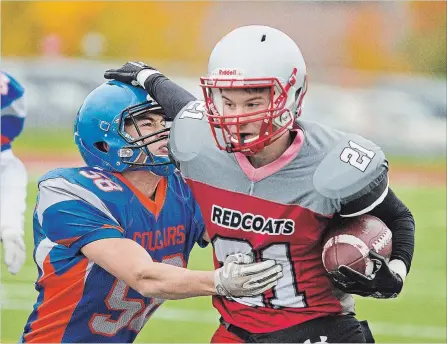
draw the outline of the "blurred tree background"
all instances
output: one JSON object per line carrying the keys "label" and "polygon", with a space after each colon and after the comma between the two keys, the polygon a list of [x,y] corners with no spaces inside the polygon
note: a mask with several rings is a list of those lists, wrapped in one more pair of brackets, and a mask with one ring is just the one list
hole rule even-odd
{"label": "blurred tree background", "polygon": [[[216,39],[210,40],[206,36],[217,30],[219,25],[213,25],[217,19],[223,21],[232,20],[217,2],[115,2],[97,1],[93,2],[77,1],[64,2],[26,1],[1,1],[2,28],[1,53],[3,57],[34,57],[42,55],[107,59],[144,59],[162,64],[176,65],[187,73],[193,73],[206,63],[207,57]],[[349,11],[349,20],[337,43],[343,47],[342,58],[336,62],[341,67],[372,71],[385,71],[446,75],[446,2],[351,2],[323,3],[318,6],[339,10]],[[289,22],[280,24],[289,33],[298,23]],[[392,23],[397,12],[405,18],[393,27]],[[215,34],[216,38],[223,36],[224,31]],[[309,48],[305,55],[310,56],[313,50]],[[341,20],[334,14],[330,20]],[[255,9],[258,3],[252,2],[251,8]],[[250,20],[250,12],[245,19]],[[227,4],[234,7],[237,3]],[[312,55],[308,60],[312,63]]]}
{"label": "blurred tree background", "polygon": [[[162,62],[206,60],[206,52],[199,50],[199,43],[201,26],[198,21],[205,13],[210,4],[181,2],[108,2],[104,1],[86,2],[71,1],[53,2],[38,1],[32,2],[2,2],[2,18],[9,18],[2,21],[2,34],[1,55],[7,57],[32,57],[56,54],[68,57],[91,57],[103,59],[142,59],[146,58]],[[95,54],[89,54],[89,50],[96,50]],[[86,47],[89,38],[91,47]],[[178,37],[179,31],[184,36]]]}

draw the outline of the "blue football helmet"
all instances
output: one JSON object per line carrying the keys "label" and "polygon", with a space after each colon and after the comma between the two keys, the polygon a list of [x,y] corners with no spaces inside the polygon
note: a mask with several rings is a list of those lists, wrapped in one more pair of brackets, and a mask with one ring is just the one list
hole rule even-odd
{"label": "blue football helmet", "polygon": [[[88,166],[97,167],[110,172],[122,172],[129,169],[138,170],[148,170],[159,176],[167,176],[173,173],[175,168],[168,156],[153,155],[147,147],[156,142],[166,139],[169,134],[169,127],[157,131],[151,134],[142,136],[135,119],[140,115],[149,113],[164,114],[163,109],[155,102],[149,98],[147,93],[144,89],[132,86],[118,81],[113,80],[102,84],[90,93],[79,110],[74,125],[74,138],[81,155]],[[125,131],[125,124],[134,124],[139,137],[133,137]],[[146,157],[141,161],[141,156]]]}

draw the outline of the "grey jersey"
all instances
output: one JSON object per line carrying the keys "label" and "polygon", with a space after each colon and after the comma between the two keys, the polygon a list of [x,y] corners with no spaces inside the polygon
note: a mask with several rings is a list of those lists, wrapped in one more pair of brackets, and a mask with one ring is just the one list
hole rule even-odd
{"label": "grey jersey", "polygon": [[[187,178],[230,191],[244,193],[271,201],[287,204],[298,204],[320,214],[329,215],[340,212],[343,205],[361,198],[369,193],[387,177],[388,164],[381,149],[372,142],[358,135],[345,133],[314,122],[300,120],[298,124],[304,133],[304,141],[295,159],[275,173],[260,180],[247,176],[241,168],[234,154],[230,154],[217,148],[205,115],[199,110],[204,109],[203,102],[196,101],[189,104],[178,116],[172,127],[170,146],[172,156],[179,163],[183,175]],[[383,197],[383,190],[374,201]],[[370,208],[372,202],[364,207]]]}
{"label": "grey jersey", "polygon": [[232,300],[216,297],[214,305],[228,322],[256,333],[261,329],[268,332],[277,330],[327,314],[353,312],[353,299],[346,295],[336,295],[321,263],[321,242],[324,231],[334,214],[357,215],[369,211],[385,197],[387,190],[387,163],[383,153],[377,145],[357,135],[349,134],[309,121],[298,121],[294,142],[277,161],[257,169],[252,167],[245,156],[239,153],[230,154],[217,148],[204,112],[204,102],[197,101],[189,103],[176,118],[171,129],[170,148],[172,156],[178,163],[200,206],[208,232],[213,243],[216,267],[223,262],[228,254],[253,250],[259,259],[275,259],[283,264],[283,275],[272,295]]}

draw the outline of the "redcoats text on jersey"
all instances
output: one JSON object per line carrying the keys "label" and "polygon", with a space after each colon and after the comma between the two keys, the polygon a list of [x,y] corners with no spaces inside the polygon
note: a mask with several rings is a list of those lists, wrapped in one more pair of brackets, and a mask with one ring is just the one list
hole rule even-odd
{"label": "redcoats text on jersey", "polygon": [[295,229],[295,222],[290,219],[280,219],[266,218],[260,215],[249,213],[242,213],[236,210],[221,207],[213,204],[211,218],[212,223],[231,229],[237,230],[241,229],[248,232],[252,231],[257,233],[271,235],[290,235],[294,233]]}

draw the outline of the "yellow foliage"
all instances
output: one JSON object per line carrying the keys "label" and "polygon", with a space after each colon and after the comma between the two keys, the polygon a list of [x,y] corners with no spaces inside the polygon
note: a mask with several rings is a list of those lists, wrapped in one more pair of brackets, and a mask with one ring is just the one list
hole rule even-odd
{"label": "yellow foliage", "polygon": [[114,56],[145,57],[170,60],[192,60],[202,54],[198,49],[202,31],[203,18],[209,5],[208,3],[166,2],[135,2],[124,5],[120,3],[110,3],[102,18],[101,24],[102,32],[106,32],[109,43],[109,55]]}
{"label": "yellow foliage", "polygon": [[203,2],[194,3],[188,2],[112,2],[98,1],[90,2],[78,1],[48,2],[36,1],[32,2],[7,2],[2,4],[3,9],[2,18],[2,52],[4,56],[27,56],[40,54],[43,37],[50,35],[57,35],[61,41],[61,54],[71,56],[77,56],[82,55],[81,44],[83,37],[90,32],[96,32],[104,35],[106,48],[103,57],[135,58],[143,59],[186,60],[204,59],[203,53],[198,49],[201,38],[203,19],[210,4]]}
{"label": "yellow foliage", "polygon": [[[104,48],[98,57],[104,59],[111,58],[123,60],[132,59],[144,60],[160,68],[169,63],[171,68],[177,66],[179,72],[191,72],[196,68],[205,66],[208,52],[203,50],[203,41],[206,35],[205,18],[215,6],[214,2],[134,1],[9,1],[1,3],[1,25],[2,33],[1,50],[3,56],[37,56],[42,54],[42,47],[45,37],[54,36],[60,40],[61,56],[83,56],[82,39],[89,33],[98,33],[104,37]],[[442,69],[445,48],[446,2],[410,2],[406,5],[409,10],[406,25],[405,37],[396,36],[393,32],[386,32],[390,17],[380,2],[359,2],[352,10],[344,37],[344,60],[341,64],[353,68],[373,71],[384,70],[405,71],[423,61],[417,69],[424,69],[424,64],[435,70]],[[424,49],[416,48],[424,45]]]}
{"label": "yellow foliage", "polygon": [[411,70],[411,66],[406,55],[403,54],[399,46],[400,42],[395,32],[388,31],[390,26],[385,24],[385,20],[389,20],[389,16],[378,3],[364,3],[352,18],[347,31],[346,44],[346,48],[349,66],[356,69],[372,71],[389,71],[408,72]]}
{"label": "yellow foliage", "polygon": [[383,35],[382,24],[382,18],[375,5],[376,4],[363,6],[352,19],[347,32],[346,47],[349,61],[349,65],[357,69],[378,70],[383,69],[388,60],[388,53],[381,37]]}
{"label": "yellow foliage", "polygon": [[409,3],[409,7],[413,22],[413,27],[415,31],[420,32],[427,32],[435,30],[441,26],[445,26],[446,21],[447,5],[446,1],[437,1],[439,2],[431,1],[415,1]]}

